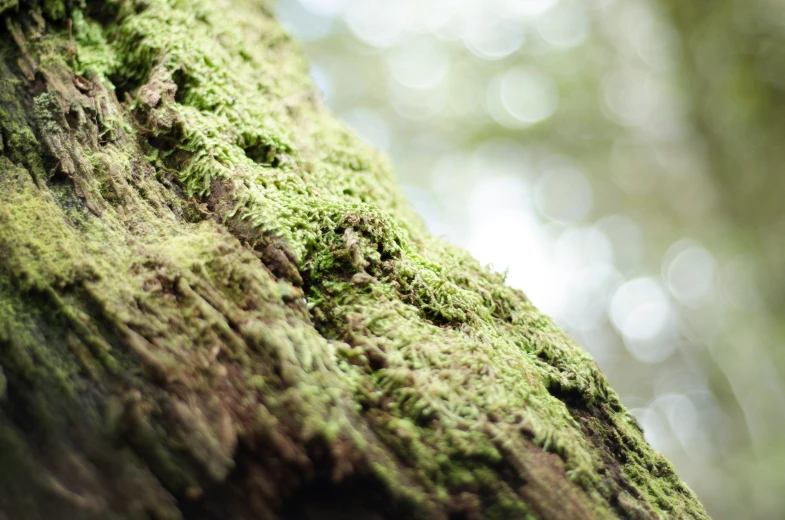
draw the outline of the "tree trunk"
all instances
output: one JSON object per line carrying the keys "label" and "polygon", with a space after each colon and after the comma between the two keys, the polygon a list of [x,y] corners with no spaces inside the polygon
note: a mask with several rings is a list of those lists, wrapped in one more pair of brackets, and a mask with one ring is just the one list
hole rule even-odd
{"label": "tree trunk", "polygon": [[1,0],[0,5],[0,367],[0,517],[4,519],[481,519],[708,518],[700,504],[662,456],[651,449],[591,358],[517,292],[462,251],[428,235],[399,192],[386,159],[357,139],[323,109],[299,51],[266,8],[251,0]]}
{"label": "tree trunk", "polygon": [[[785,13],[784,3],[765,0],[719,0],[712,2],[687,2],[676,0],[659,0],[681,37],[677,63],[696,129],[707,148],[707,155],[725,215],[740,227],[734,238],[767,268],[759,284],[778,323],[785,309],[785,242],[782,238],[785,227],[782,204],[785,188],[782,172],[785,161],[785,124],[785,31],[781,22]],[[785,327],[780,327],[779,334],[785,334]]]}

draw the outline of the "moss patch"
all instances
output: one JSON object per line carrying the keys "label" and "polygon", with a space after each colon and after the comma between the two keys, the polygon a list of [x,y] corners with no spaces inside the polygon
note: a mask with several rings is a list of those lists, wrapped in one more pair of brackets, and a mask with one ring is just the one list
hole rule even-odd
{"label": "moss patch", "polygon": [[[122,485],[87,484],[107,471],[95,461],[82,486],[103,499],[90,503],[102,515],[113,501],[175,518],[184,510],[230,503],[244,514],[268,518],[310,484],[363,478],[402,514],[414,518],[505,518],[706,517],[701,506],[664,460],[648,446],[591,358],[518,292],[463,251],[428,235],[398,190],[388,160],[360,141],[323,109],[299,50],[262,5],[245,0],[122,0],[86,3],[65,13],[72,21],[73,36],[62,28],[62,3],[33,4],[11,20],[30,45],[4,43],[10,61],[26,56],[33,79],[15,74],[6,62],[0,119],[4,140],[0,203],[0,330],[8,355],[1,359],[8,395],[35,410],[32,420],[48,439],[65,438],[66,452],[86,457],[83,442],[42,419],[84,420],[85,437],[100,439],[96,460],[125,449],[120,482],[143,482],[144,493],[118,500]],[[7,407],[1,409],[15,425],[24,422]],[[68,467],[48,468],[58,483]],[[73,64],[60,58],[73,48]],[[370,504],[357,496],[359,511]]]}

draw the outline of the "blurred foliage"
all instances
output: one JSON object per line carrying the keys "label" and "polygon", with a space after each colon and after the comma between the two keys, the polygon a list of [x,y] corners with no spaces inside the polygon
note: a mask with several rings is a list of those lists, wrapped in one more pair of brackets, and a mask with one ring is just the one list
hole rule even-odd
{"label": "blurred foliage", "polygon": [[393,157],[401,183],[432,231],[470,249],[478,258],[508,272],[508,282],[520,287],[595,356],[613,385],[640,420],[651,443],[666,454],[716,518],[771,519],[785,515],[785,398],[785,212],[781,209],[785,183],[785,29],[785,5],[775,0],[449,0],[279,0],[277,11],[294,36],[302,40],[327,103],[357,132]]}

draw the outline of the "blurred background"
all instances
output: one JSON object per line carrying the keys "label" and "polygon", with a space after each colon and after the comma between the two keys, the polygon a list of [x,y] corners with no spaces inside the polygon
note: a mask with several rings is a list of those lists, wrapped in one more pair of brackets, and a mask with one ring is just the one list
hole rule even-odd
{"label": "blurred background", "polygon": [[329,106],[360,135],[392,157],[400,183],[432,231],[471,251],[476,257],[501,272],[591,352],[628,408],[640,421],[650,442],[667,456],[716,519],[785,519],[785,118],[785,3],[775,0],[277,0],[277,15],[306,49],[314,76]]}

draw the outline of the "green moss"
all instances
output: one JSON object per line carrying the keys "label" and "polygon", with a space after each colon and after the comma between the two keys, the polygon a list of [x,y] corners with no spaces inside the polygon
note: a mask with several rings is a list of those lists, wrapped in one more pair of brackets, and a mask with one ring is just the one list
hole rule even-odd
{"label": "green moss", "polygon": [[[679,517],[705,515],[693,495],[678,481],[669,465],[645,443],[591,358],[518,292],[463,251],[429,235],[397,189],[389,163],[324,111],[296,45],[255,1],[235,0],[229,10],[211,0],[148,0],[141,5],[123,1],[72,9],[77,72],[94,80],[87,103],[73,86],[55,82],[34,98],[35,132],[27,127],[15,95],[0,93],[16,104],[0,108],[0,124],[19,129],[17,141],[5,141],[0,196],[0,282],[0,325],[29,313],[29,299],[41,298],[52,314],[21,325],[22,347],[10,348],[2,366],[62,390],[82,413],[130,445],[171,494],[186,496],[228,478],[238,442],[257,443],[295,474],[309,475],[313,445],[326,446],[338,475],[362,466],[398,501],[426,516],[468,499],[462,507],[488,518],[535,517],[537,505],[523,499],[526,480],[540,471],[564,477],[565,494],[600,517],[615,514],[615,496],[637,488],[640,504]],[[34,184],[36,132],[74,185]],[[35,45],[42,65],[61,72],[66,65],[55,57],[65,35],[54,32]],[[36,326],[69,338],[56,349],[32,349]],[[95,387],[109,395],[98,413],[91,401]],[[609,443],[633,454],[623,461],[608,453]],[[611,463],[619,476],[615,481],[602,478]]]}
{"label": "green moss", "polygon": [[79,74],[88,75],[105,72],[114,68],[115,60],[113,50],[107,45],[105,33],[100,24],[96,21],[86,18],[82,10],[74,8],[71,13],[73,36],[78,48],[76,70]]}
{"label": "green moss", "polygon": [[0,0],[0,14],[10,10],[14,10],[18,8],[18,0]]}
{"label": "green moss", "polygon": [[64,0],[44,0],[43,5],[43,9],[44,13],[49,19],[57,21],[65,18],[66,10],[66,6]]}
{"label": "green moss", "polygon": [[60,113],[61,111],[54,96],[50,93],[42,93],[35,98],[35,115],[44,129],[50,132],[55,132],[59,130],[54,114]]}
{"label": "green moss", "polygon": [[[37,178],[43,178],[44,174],[41,158],[39,154],[40,148],[37,138],[26,121],[26,110],[20,103],[16,95],[24,82],[18,78],[7,78],[0,80],[0,127],[4,128],[3,137],[3,155],[8,159],[22,165],[27,169]],[[10,42],[4,40],[0,45],[0,49],[6,49]]]}

